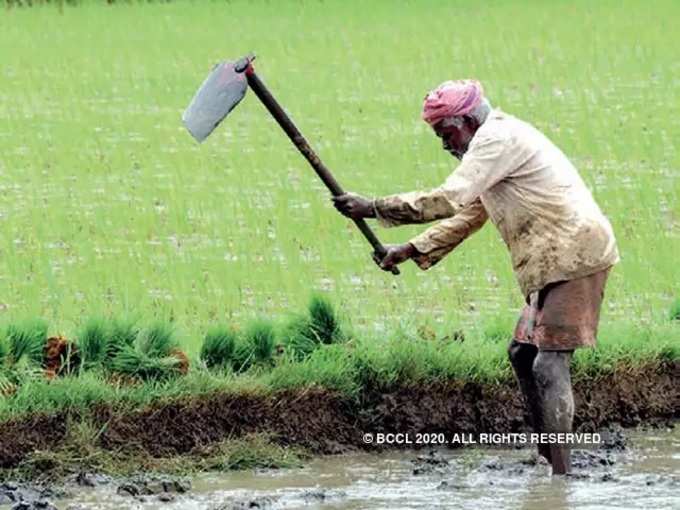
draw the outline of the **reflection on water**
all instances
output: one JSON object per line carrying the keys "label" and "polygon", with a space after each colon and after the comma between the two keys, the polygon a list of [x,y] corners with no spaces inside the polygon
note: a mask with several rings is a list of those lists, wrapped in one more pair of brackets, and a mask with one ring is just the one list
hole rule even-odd
{"label": "reflection on water", "polygon": [[680,426],[672,430],[630,433],[627,451],[602,453],[609,461],[575,469],[575,477],[550,477],[548,465],[530,462],[530,450],[484,450],[480,449],[391,452],[376,454],[365,453],[317,458],[301,469],[267,470],[204,474],[194,479],[192,492],[171,503],[162,503],[151,498],[144,502],[116,495],[114,486],[83,491],[67,502],[58,503],[60,508],[103,509],[215,509],[219,508],[328,509],[344,510],[365,509],[401,510],[414,509],[495,509],[550,510],[618,508],[680,509]]}

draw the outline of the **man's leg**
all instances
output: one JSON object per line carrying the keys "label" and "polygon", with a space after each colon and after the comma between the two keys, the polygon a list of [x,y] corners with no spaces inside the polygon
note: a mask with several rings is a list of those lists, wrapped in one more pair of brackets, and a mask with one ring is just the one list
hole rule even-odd
{"label": "man's leg", "polygon": [[[542,432],[541,426],[542,420],[541,402],[533,371],[534,362],[539,350],[534,344],[519,342],[513,338],[508,347],[508,352],[512,366],[519,383],[525,405],[529,413],[532,429],[536,432]],[[549,445],[545,444],[538,444],[538,453],[544,457],[550,462],[551,456]]]}
{"label": "man's leg", "polygon": [[[536,384],[540,409],[539,411],[541,432],[572,432],[574,405],[570,373],[570,364],[573,351],[539,351],[534,360],[532,370]],[[560,445],[550,445],[550,460],[553,470],[553,474],[564,474],[570,471],[570,449]]]}

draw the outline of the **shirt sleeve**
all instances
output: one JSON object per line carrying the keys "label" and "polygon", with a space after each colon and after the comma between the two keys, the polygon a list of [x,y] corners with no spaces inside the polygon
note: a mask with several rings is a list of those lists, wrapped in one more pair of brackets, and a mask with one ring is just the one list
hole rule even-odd
{"label": "shirt sleeve", "polygon": [[459,212],[479,198],[481,194],[509,175],[514,167],[513,158],[509,157],[510,139],[495,132],[481,133],[477,132],[459,166],[446,180],[441,186],[425,192],[411,192],[378,198],[374,202],[375,215],[381,226],[390,227],[404,224],[425,223],[454,216]]}
{"label": "shirt sleeve", "polygon": [[410,240],[420,254],[413,259],[419,267],[424,270],[428,269],[437,263],[460,244],[468,237],[481,228],[488,219],[488,214],[479,198],[463,209],[453,217],[442,221]]}

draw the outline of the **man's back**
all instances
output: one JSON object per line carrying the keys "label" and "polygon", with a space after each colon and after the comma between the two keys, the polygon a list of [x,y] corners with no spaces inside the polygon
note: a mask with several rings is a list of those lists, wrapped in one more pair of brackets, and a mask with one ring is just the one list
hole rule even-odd
{"label": "man's back", "polygon": [[[602,213],[577,171],[559,148],[533,126],[499,110],[493,110],[479,129],[463,159],[463,164],[469,164],[468,159],[476,159],[478,171],[499,172],[499,180],[481,193],[480,198],[491,220],[496,226],[512,254],[513,268],[525,296],[551,282],[579,278],[599,271],[616,263],[619,259],[615,240],[610,223]],[[491,158],[486,148],[497,141],[502,143],[502,154],[493,154]],[[498,143],[492,151],[498,152]],[[504,162],[499,168],[498,161]]]}

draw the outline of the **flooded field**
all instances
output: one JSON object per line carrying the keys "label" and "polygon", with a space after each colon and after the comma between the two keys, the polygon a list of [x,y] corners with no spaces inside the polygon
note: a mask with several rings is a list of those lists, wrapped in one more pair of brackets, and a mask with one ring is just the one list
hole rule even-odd
{"label": "flooded field", "polygon": [[[12,48],[0,64],[0,191],[0,214],[5,252],[0,262],[0,320],[42,315],[68,336],[78,328],[84,315],[133,313],[170,317],[187,332],[221,319],[241,323],[259,314],[272,315],[304,306],[312,289],[328,292],[354,320],[358,330],[382,334],[400,321],[429,322],[444,330],[478,327],[486,321],[511,327],[522,304],[505,245],[490,224],[428,273],[406,264],[399,279],[378,270],[369,257],[370,249],[351,224],[332,209],[330,196],[254,97],[248,96],[231,119],[199,147],[181,125],[181,113],[215,61],[256,51],[260,75],[346,189],[373,196],[438,186],[456,166],[419,116],[423,95],[446,78],[478,77],[493,104],[536,125],[571,157],[613,225],[623,257],[608,285],[602,324],[663,322],[677,291],[676,254],[680,248],[678,166],[678,66],[671,20],[678,18],[678,2],[660,1],[643,10],[635,0],[603,5],[581,0],[571,3],[543,3],[527,10],[521,1],[489,5],[411,4],[396,11],[390,2],[373,2],[368,10],[359,2],[295,2],[273,9],[250,2],[211,3],[177,2],[107,6],[98,2],[71,8],[7,9],[0,18],[0,47]],[[423,225],[376,231],[385,243],[404,242],[424,229]],[[560,21],[541,37],[526,35],[525,26],[541,26],[547,19]],[[187,348],[197,350],[196,338],[186,339]],[[535,73],[527,73],[527,62],[540,65]]]}
{"label": "flooded field", "polygon": [[298,469],[266,470],[203,474],[192,481],[192,491],[182,495],[139,496],[121,495],[120,484],[109,482],[92,489],[77,490],[70,498],[55,502],[58,508],[103,510],[112,509],[186,509],[190,510],[263,508],[278,509],[333,509],[342,510],[367,509],[404,510],[409,509],[486,508],[536,510],[548,508],[552,510],[616,508],[676,509],[680,507],[680,426],[673,429],[628,432],[625,448],[609,450],[584,450],[573,453],[574,474],[566,478],[549,476],[549,466],[536,461],[529,449],[485,450],[480,449],[408,451],[321,457]]}

